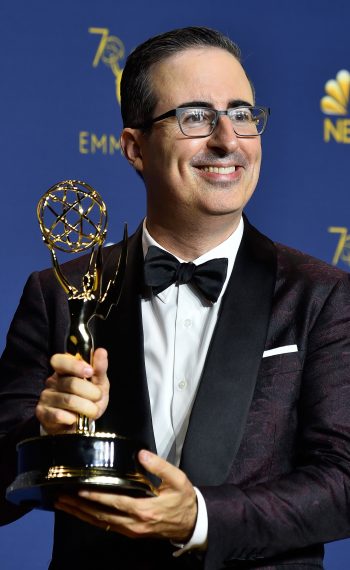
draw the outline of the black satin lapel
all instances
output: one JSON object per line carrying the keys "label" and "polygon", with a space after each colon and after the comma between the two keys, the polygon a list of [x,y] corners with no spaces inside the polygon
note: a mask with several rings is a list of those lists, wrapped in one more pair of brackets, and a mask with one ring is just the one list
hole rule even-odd
{"label": "black satin lapel", "polygon": [[275,248],[272,242],[253,228],[245,221],[245,229],[232,274],[222,302],[220,314],[209,350],[198,392],[191,416],[182,456],[181,468],[186,472],[193,483],[199,485],[216,485],[225,481],[240,444],[256,382],[258,371],[265,345],[276,275],[276,257]]}
{"label": "black satin lapel", "polygon": [[[151,450],[155,451],[155,445],[146,377],[144,359],[141,306],[141,294],[143,283],[143,260],[141,239],[142,227],[129,239],[127,267],[121,296],[117,307],[112,308],[110,315],[106,320],[95,319],[96,335],[96,346],[103,346],[108,350],[109,358],[109,364],[108,373],[111,385],[110,398],[108,408],[104,415],[98,423],[98,430],[117,432],[122,435],[139,439],[147,445]],[[116,247],[111,249],[105,262],[103,273],[112,274],[120,249]]]}

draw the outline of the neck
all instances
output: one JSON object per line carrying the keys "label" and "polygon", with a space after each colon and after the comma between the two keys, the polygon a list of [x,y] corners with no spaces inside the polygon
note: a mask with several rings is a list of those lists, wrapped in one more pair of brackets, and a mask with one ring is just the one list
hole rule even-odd
{"label": "neck", "polygon": [[170,223],[166,225],[163,223],[158,223],[147,215],[146,225],[147,229],[152,237],[163,247],[176,256],[186,261],[192,261],[217,246],[228,238],[237,229],[241,216],[241,212],[234,219],[224,220],[222,216],[213,217],[210,224],[206,221],[204,225],[192,223],[187,225],[174,224]]}

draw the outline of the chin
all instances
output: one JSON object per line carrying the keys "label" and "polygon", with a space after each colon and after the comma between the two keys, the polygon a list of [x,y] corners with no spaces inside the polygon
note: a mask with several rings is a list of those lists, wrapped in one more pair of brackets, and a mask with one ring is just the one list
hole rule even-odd
{"label": "chin", "polygon": [[230,206],[218,204],[214,207],[209,207],[201,209],[203,213],[210,217],[220,217],[231,216],[233,219],[237,216],[241,216],[243,208],[241,205],[230,205]]}

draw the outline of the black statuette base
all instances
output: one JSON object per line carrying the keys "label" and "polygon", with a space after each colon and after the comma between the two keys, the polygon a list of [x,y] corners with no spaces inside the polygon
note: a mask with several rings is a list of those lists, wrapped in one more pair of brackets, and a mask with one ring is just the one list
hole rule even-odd
{"label": "black statuette base", "polygon": [[7,488],[6,499],[16,504],[46,510],[54,510],[54,503],[59,494],[75,493],[83,487],[142,497],[156,495],[156,490],[148,478],[147,472],[143,468],[138,461],[137,456],[139,450],[145,448],[142,443],[113,434],[63,434],[51,436],[43,436],[26,440],[17,445],[18,459],[18,475],[13,483]]}

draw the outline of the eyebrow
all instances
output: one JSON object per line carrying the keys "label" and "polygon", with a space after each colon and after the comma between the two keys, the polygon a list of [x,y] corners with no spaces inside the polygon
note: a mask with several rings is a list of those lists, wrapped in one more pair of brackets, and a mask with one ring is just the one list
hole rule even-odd
{"label": "eyebrow", "polygon": [[[194,100],[196,101],[192,101],[181,103],[178,107],[178,108],[189,107],[202,107],[209,108],[213,109],[214,107],[212,104],[207,101],[202,101]],[[253,106],[253,104],[247,101],[238,99],[233,99],[235,100],[230,100],[227,107],[229,108],[233,108],[242,106],[251,107]]]}

